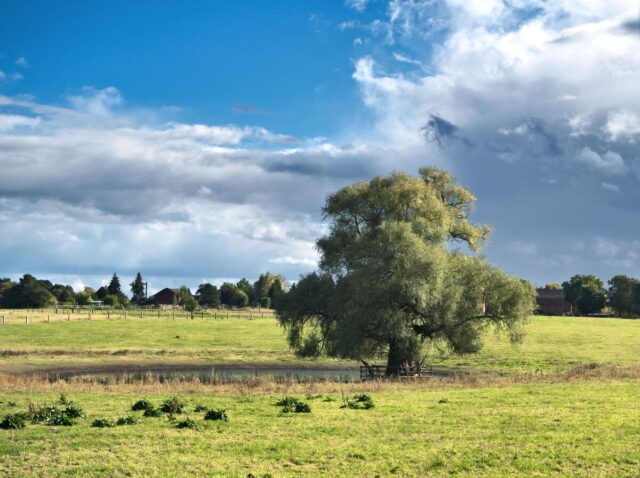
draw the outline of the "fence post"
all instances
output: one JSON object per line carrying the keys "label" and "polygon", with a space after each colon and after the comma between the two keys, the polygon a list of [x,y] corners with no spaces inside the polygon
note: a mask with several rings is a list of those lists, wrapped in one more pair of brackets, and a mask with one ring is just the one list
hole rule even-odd
{"label": "fence post", "polygon": [[50,316],[51,315],[47,314],[47,322],[50,322]]}
{"label": "fence post", "polygon": [[26,316],[25,317],[25,324],[28,324],[28,319],[29,319],[28,315]]}

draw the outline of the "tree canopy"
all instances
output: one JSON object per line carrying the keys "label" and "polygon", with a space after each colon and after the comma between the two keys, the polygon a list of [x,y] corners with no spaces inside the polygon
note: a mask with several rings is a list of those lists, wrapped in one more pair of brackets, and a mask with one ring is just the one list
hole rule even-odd
{"label": "tree canopy", "polygon": [[140,272],[138,272],[134,280],[130,285],[131,293],[132,291],[132,296],[131,301],[134,303],[138,303],[143,301],[145,297],[145,284],[143,280],[142,276]]}
{"label": "tree canopy", "polygon": [[535,290],[528,282],[509,276],[489,264],[477,253],[489,236],[490,228],[470,222],[468,218],[474,207],[475,197],[444,170],[430,167],[421,169],[418,177],[399,172],[350,185],[328,196],[322,213],[329,222],[329,233],[316,242],[321,258],[318,271],[305,276],[274,304],[280,324],[285,328],[290,346],[301,356],[326,355],[367,361],[387,355],[387,374],[395,374],[400,367],[424,362],[427,351],[435,347],[448,349],[458,353],[467,353],[480,351],[482,332],[491,325],[506,329],[514,342],[522,336],[522,325],[534,308]]}
{"label": "tree canopy", "polygon": [[601,311],[605,305],[606,301],[606,292],[602,280],[593,275],[582,275],[578,274],[573,276],[570,280],[562,284],[566,300],[576,307],[583,314],[589,314]]}

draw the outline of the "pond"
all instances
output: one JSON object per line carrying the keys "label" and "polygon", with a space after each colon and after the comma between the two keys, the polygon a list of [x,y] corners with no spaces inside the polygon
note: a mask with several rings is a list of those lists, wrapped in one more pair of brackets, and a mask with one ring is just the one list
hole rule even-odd
{"label": "pond", "polygon": [[359,369],[325,369],[303,368],[245,368],[223,367],[211,368],[207,370],[201,367],[193,369],[186,367],[178,370],[156,369],[127,371],[127,370],[108,371],[104,370],[49,373],[48,377],[52,380],[61,379],[70,380],[68,379],[88,380],[102,382],[138,382],[144,380],[152,380],[162,383],[170,381],[197,381],[203,383],[222,383],[247,380],[257,378],[271,378],[275,381],[288,381],[303,382],[328,381],[351,382],[360,381],[360,374]]}

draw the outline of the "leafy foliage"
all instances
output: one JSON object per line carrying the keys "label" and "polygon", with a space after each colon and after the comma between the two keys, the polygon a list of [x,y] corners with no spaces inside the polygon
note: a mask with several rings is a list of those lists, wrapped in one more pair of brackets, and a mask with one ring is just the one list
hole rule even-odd
{"label": "leafy foliage", "polygon": [[172,414],[181,414],[186,412],[186,404],[177,397],[173,397],[164,401],[162,405],[160,406],[160,410],[165,413]]}
{"label": "leafy foliage", "polygon": [[[474,206],[475,197],[444,171],[434,168],[421,168],[419,177],[398,173],[345,187],[328,197],[322,213],[331,221],[329,234],[316,242],[321,255],[320,270],[305,276],[275,304],[279,322],[285,328],[290,345],[299,356],[326,355],[365,361],[385,354],[387,358],[387,374],[394,374],[402,366],[422,362],[429,347],[451,350],[456,353],[474,353],[482,348],[482,334],[490,325],[507,330],[513,342],[521,341],[523,325],[534,308],[536,290],[528,282],[511,277],[486,263],[483,257],[475,254],[486,240],[490,231],[488,227],[471,223],[468,218]],[[450,247],[456,242],[465,246],[472,254]]]}
{"label": "leafy foliage", "polygon": [[569,281],[562,284],[566,300],[579,309],[580,313],[585,314],[589,314],[599,312],[605,306],[606,294],[603,282],[594,275],[574,275]]}
{"label": "leafy foliage", "polygon": [[197,423],[192,419],[188,418],[185,418],[187,419],[181,421],[176,424],[176,428],[183,429],[185,428],[190,429],[197,429],[198,427]]}
{"label": "leafy foliage", "polygon": [[296,398],[287,396],[279,400],[276,404],[278,406],[282,406],[282,413],[307,413],[311,412],[310,406],[304,402]]}
{"label": "leafy foliage", "polygon": [[210,409],[209,408],[203,405],[199,404],[195,406],[194,409],[195,412],[206,412]]}
{"label": "leafy foliage", "polygon": [[616,275],[608,281],[609,287],[607,293],[610,307],[618,314],[623,317],[631,317],[640,314],[640,283],[637,279],[622,275]]}
{"label": "leafy foliage", "polygon": [[104,428],[115,427],[114,423],[110,420],[105,418],[100,418],[96,419],[92,422],[91,427],[100,428]]}
{"label": "leafy foliage", "polygon": [[212,409],[207,411],[204,417],[205,420],[217,420],[228,421],[228,416],[225,409]]}
{"label": "leafy foliage", "polygon": [[134,404],[131,408],[132,411],[138,411],[142,410],[153,409],[154,407],[152,403],[146,399],[141,399],[134,403]]}
{"label": "leafy foliage", "polygon": [[144,411],[143,416],[146,417],[152,417],[157,418],[162,416],[163,414],[162,410],[156,408],[152,406],[150,408],[146,408]]}
{"label": "leafy foliage", "polygon": [[365,394],[354,395],[351,400],[345,400],[345,403],[340,408],[359,409],[369,409],[374,407],[373,401],[371,397]]}
{"label": "leafy foliage", "polygon": [[130,415],[128,416],[123,417],[119,418],[116,422],[116,425],[120,426],[127,425],[136,425],[140,423],[140,421],[135,417]]}
{"label": "leafy foliage", "polygon": [[20,429],[25,428],[26,424],[25,418],[24,414],[20,413],[10,414],[6,415],[0,423],[0,429]]}

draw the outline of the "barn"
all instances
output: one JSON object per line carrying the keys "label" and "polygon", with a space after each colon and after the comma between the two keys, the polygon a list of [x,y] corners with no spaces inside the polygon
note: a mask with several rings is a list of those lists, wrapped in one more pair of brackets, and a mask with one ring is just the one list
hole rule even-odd
{"label": "barn", "polygon": [[564,291],[561,289],[547,289],[541,288],[537,290],[537,296],[538,314],[545,315],[575,315],[579,312],[564,298]]}
{"label": "barn", "polygon": [[180,289],[176,288],[164,288],[152,296],[152,301],[154,305],[161,306],[178,305],[180,301]]}

